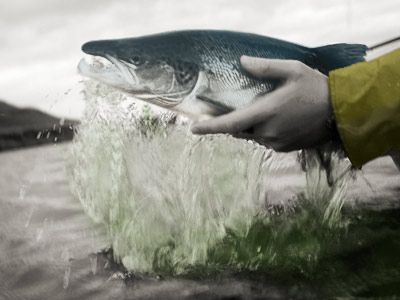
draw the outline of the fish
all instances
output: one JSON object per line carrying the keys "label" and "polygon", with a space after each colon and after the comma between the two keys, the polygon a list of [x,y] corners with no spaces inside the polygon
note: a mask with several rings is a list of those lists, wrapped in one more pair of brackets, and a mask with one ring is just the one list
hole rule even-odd
{"label": "fish", "polygon": [[220,30],[186,30],[161,33],[138,37],[90,41],[82,45],[82,51],[94,58],[93,64],[83,58],[79,63],[78,70],[84,76],[97,80],[124,92],[133,97],[164,108],[181,113],[195,120],[213,117],[247,106],[256,101],[258,95],[269,93],[279,87],[281,80],[264,80],[256,78],[241,68],[240,59],[241,55],[272,59],[297,60],[327,75],[329,71],[363,61],[367,50],[366,45],[340,43],[311,48],[279,39],[251,33]]}

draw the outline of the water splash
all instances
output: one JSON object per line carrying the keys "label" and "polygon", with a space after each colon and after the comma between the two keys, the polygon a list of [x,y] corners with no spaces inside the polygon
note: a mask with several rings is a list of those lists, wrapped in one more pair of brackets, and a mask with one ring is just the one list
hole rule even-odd
{"label": "water splash", "polygon": [[240,140],[224,135],[217,135],[200,137],[192,135],[185,126],[169,125],[167,120],[153,116],[148,110],[143,113],[133,102],[114,90],[95,82],[86,81],[84,91],[87,104],[86,113],[73,144],[70,167],[72,189],[89,215],[97,222],[103,223],[107,230],[109,242],[116,260],[121,261],[126,268],[136,272],[176,274],[217,272],[221,270],[293,270],[312,273],[321,258],[328,253],[339,236],[345,233],[347,223],[340,214],[346,188],[348,164],[333,155],[332,159],[337,180],[330,186],[316,156],[309,152],[305,184],[294,200],[278,206],[266,197],[268,183],[277,171],[287,167],[288,161],[256,143]]}

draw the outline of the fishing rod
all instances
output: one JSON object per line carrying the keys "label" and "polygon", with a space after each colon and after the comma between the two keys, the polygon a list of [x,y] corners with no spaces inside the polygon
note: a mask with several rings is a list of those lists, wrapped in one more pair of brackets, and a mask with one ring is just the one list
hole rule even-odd
{"label": "fishing rod", "polygon": [[389,40],[376,44],[372,46],[368,47],[368,51],[374,50],[376,49],[387,45],[400,40],[400,36],[393,38]]}

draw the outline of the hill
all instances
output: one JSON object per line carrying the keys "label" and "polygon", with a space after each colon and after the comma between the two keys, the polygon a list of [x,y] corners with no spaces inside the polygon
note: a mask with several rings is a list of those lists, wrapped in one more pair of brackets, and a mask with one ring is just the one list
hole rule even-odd
{"label": "hill", "polygon": [[0,101],[0,151],[43,144],[56,143],[72,140],[74,133],[74,128],[78,123],[78,121],[59,118],[50,115],[38,110],[30,108],[20,108],[10,105],[3,101]]}

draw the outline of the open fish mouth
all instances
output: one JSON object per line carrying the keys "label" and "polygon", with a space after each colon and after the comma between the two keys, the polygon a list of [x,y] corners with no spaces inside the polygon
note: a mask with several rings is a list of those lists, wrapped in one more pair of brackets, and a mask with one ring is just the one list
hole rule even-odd
{"label": "open fish mouth", "polygon": [[[119,59],[111,55],[106,54],[104,57],[98,56],[90,56],[89,60],[83,57],[78,65],[78,71],[82,75],[104,83],[125,92],[138,99],[152,103],[163,107],[170,108],[177,105],[183,101],[186,96],[190,93],[192,89],[187,89],[176,91],[175,89],[178,84],[173,69],[169,70],[170,75],[163,79],[161,83],[157,78],[152,79],[142,80],[136,71],[138,67],[128,62]],[[160,72],[165,71],[166,66],[160,67]],[[160,90],[159,84],[162,88]]]}
{"label": "open fish mouth", "polygon": [[138,77],[135,72],[136,66],[133,65],[118,59],[110,55],[105,55],[105,57],[95,56],[91,56],[91,62],[84,58],[82,58],[78,65],[78,72],[84,76],[100,81],[119,89],[129,92],[133,89],[136,93],[139,86],[140,86],[140,82]]}

